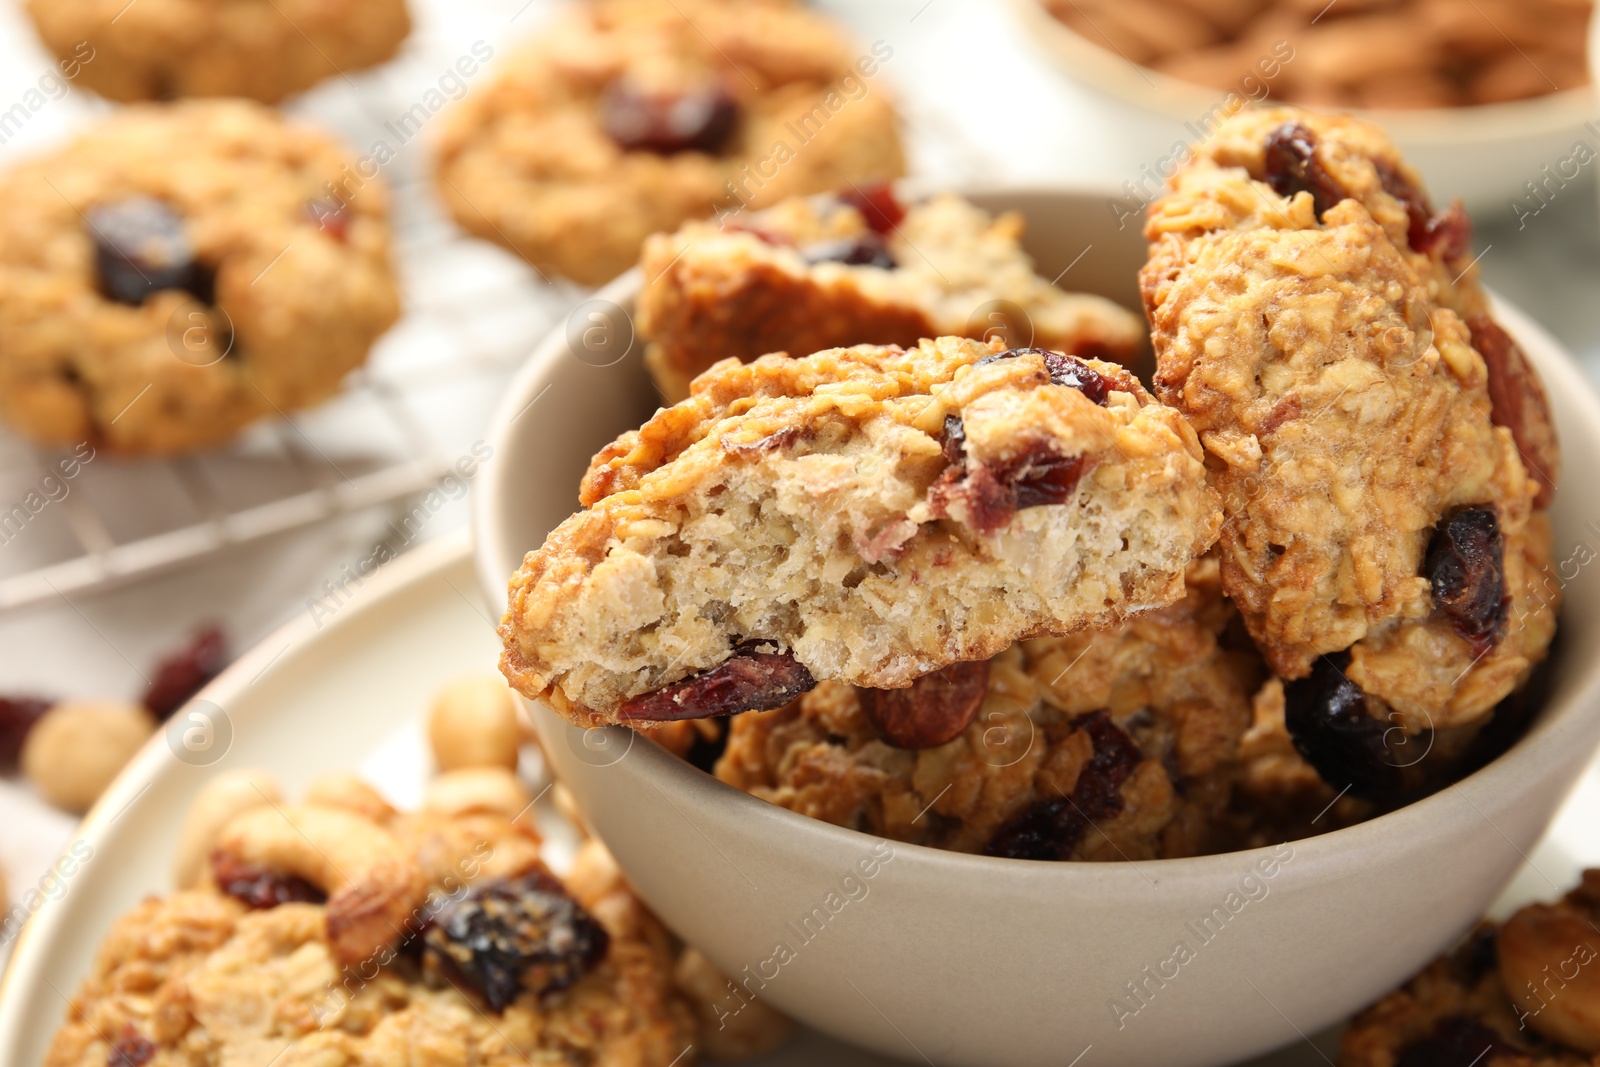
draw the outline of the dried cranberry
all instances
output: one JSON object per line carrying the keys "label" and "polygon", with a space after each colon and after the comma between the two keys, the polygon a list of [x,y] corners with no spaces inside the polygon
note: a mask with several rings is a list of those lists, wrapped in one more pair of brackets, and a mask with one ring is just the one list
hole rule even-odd
{"label": "dried cranberry", "polygon": [[1320,220],[1325,212],[1348,196],[1338,180],[1323,166],[1316,153],[1317,139],[1311,131],[1299,123],[1291,122],[1280,126],[1269,134],[1265,147],[1265,180],[1280,196],[1291,197],[1300,192],[1308,192],[1312,195],[1316,216]]}
{"label": "dried cranberry", "polygon": [[326,199],[314,199],[307,202],[307,213],[321,230],[340,243],[345,243],[348,239],[350,221],[350,213],[347,205],[341,201]]}
{"label": "dried cranberry", "polygon": [[108,299],[139,307],[151,294],[163,290],[185,290],[205,304],[213,304],[214,278],[211,271],[196,260],[180,215],[165,202],[147,197],[134,197],[89,208],[85,216],[95,248],[95,263],[100,292]]}
{"label": "dried cranberry", "polygon": [[1385,800],[1397,795],[1401,786],[1399,768],[1391,758],[1384,739],[1388,726],[1370,713],[1367,695],[1344,674],[1350,660],[1348,652],[1319,657],[1309,676],[1285,685],[1285,724],[1296,748],[1330,786],[1363,798]]}
{"label": "dried cranberry", "polygon": [[1473,345],[1483,357],[1487,370],[1492,422],[1509,429],[1530,476],[1540,487],[1534,502],[1536,508],[1547,508],[1555,489],[1555,478],[1559,469],[1559,447],[1556,441],[1547,398],[1536,371],[1513,338],[1488,315],[1474,314],[1467,319]]}
{"label": "dried cranberry", "polygon": [[1396,1067],[1490,1067],[1502,1056],[1516,1056],[1521,1063],[1521,1058],[1515,1049],[1504,1044],[1499,1034],[1470,1016],[1456,1015],[1440,1018],[1430,1035],[1409,1045],[1396,1061]]}
{"label": "dried cranberry", "polygon": [[1104,376],[1074,356],[1038,348],[1029,347],[1012,349],[980,358],[974,366],[981,366],[1027,354],[1035,354],[1042,357],[1053,385],[1076,388],[1096,404],[1103,406],[1112,388],[1112,383]]}
{"label": "dried cranberry", "polygon": [[1496,644],[1504,632],[1508,609],[1503,576],[1504,542],[1493,507],[1459,509],[1436,526],[1425,557],[1424,574],[1431,583],[1435,613],[1447,619],[1455,631],[1471,643],[1475,655],[1480,655]]}
{"label": "dried cranberry", "polygon": [[1115,817],[1124,808],[1120,789],[1144,757],[1132,737],[1112,722],[1106,712],[1094,712],[1076,721],[1075,726],[1087,733],[1093,745],[1093,755],[1081,770],[1070,797],[1050,798],[1036,802],[999,829],[985,848],[985,854],[1010,858],[1057,861],[1068,860],[1087,829],[1095,822]]}
{"label": "dried cranberry", "polygon": [[212,870],[214,881],[221,892],[238,900],[253,909],[267,909],[288,903],[326,903],[326,894],[306,880],[290,874],[243,861],[225,851],[217,850],[212,855]]}
{"label": "dried cranberry", "polygon": [[140,1034],[132,1023],[125,1023],[116,1040],[111,1043],[106,1060],[107,1067],[145,1067],[153,1061],[158,1050],[154,1043]]}
{"label": "dried cranberry", "polygon": [[623,721],[672,721],[732,714],[748,710],[768,710],[782,706],[817,684],[808,669],[790,654],[777,651],[773,643],[756,640],[737,644],[731,656],[716,666],[650,692],[629,699],[618,708],[617,717]]}
{"label": "dried cranberry", "polygon": [[732,94],[720,86],[686,93],[666,93],[646,91],[617,81],[605,93],[602,103],[602,120],[607,134],[620,148],[667,155],[688,151],[716,154],[726,146],[737,126],[740,114],[739,104]]}
{"label": "dried cranberry", "polygon": [[1471,224],[1459,200],[1443,213],[1435,214],[1426,194],[1401,172],[1397,164],[1380,158],[1373,161],[1383,189],[1402,204],[1408,215],[1408,242],[1411,248],[1426,255],[1438,250],[1445,262],[1454,262],[1470,251],[1472,232]]}
{"label": "dried cranberry", "polygon": [[1037,448],[1022,455],[996,472],[1002,482],[1012,487],[1017,511],[1039,506],[1063,504],[1072,497],[1088,464],[1086,456],[1063,456],[1049,448]]}
{"label": "dried cranberry", "polygon": [[897,198],[890,182],[884,181],[861,186],[854,186],[839,194],[839,200],[856,209],[863,217],[870,229],[879,234],[887,234],[896,228],[905,218],[906,210]]}
{"label": "dried cranberry", "polygon": [[957,663],[918,678],[907,688],[887,690],[858,687],[857,691],[863,712],[883,741],[893,747],[912,750],[937,747],[961,735],[977,715],[987,691],[989,668],[987,661]]}
{"label": "dried cranberry", "polygon": [[941,449],[943,455],[949,465],[959,467],[965,464],[965,438],[964,424],[961,418],[955,415],[947,415],[945,419]]}
{"label": "dried cranberry", "polygon": [[228,661],[227,638],[219,626],[212,624],[203,628],[184,646],[159,662],[143,698],[143,705],[159,719],[166,719],[222,671]]}
{"label": "dried cranberry", "polygon": [[801,250],[806,263],[836,262],[856,266],[870,266],[886,269],[894,269],[897,265],[882,237],[870,232],[856,237],[846,237],[816,242],[807,245]]}
{"label": "dried cranberry", "polygon": [[32,728],[53,705],[54,701],[30,697],[0,698],[0,769],[9,773],[16,770],[25,741]]}
{"label": "dried cranberry", "polygon": [[[1071,498],[1083,476],[1092,465],[1091,456],[1062,456],[1049,443],[1041,442],[1003,464],[966,463],[964,457],[959,464],[953,462],[927,492],[935,515],[946,516],[958,500],[965,503],[968,523],[982,533],[992,533],[1008,525],[1018,510],[1039,506],[1063,504]],[[964,430],[959,440],[947,433],[944,446],[948,457],[953,447],[964,448]]]}
{"label": "dried cranberry", "polygon": [[472,885],[459,901],[445,905],[424,935],[424,966],[431,971],[464,982],[480,993],[493,1011],[504,1011],[525,988],[539,996],[572,986],[602,961],[608,951],[609,937],[605,929],[567,893],[557,880],[536,870],[515,879],[496,879]]}

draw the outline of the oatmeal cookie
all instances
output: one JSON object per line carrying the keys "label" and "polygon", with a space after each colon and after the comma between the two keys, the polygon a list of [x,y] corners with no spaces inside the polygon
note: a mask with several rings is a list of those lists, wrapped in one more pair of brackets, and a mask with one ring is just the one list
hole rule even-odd
{"label": "oatmeal cookie", "polygon": [[893,51],[881,42],[871,50],[857,49],[823,16],[789,0],[593,0],[570,8],[505,64],[498,82],[472,94],[449,116],[438,144],[437,175],[440,193],[462,227],[501,244],[534,264],[587,284],[603,283],[633,265],[644,237],[731,205],[759,207],[790,197],[901,175],[904,165],[894,109],[879,69]]}
{"label": "oatmeal cookie", "polygon": [[[1470,320],[1483,298],[1469,274],[1454,283],[1446,275],[1460,255],[1432,238],[1434,215],[1412,233],[1411,205],[1426,209],[1413,174],[1377,148],[1297,111],[1279,110],[1232,119],[1173,179],[1172,191],[1153,206],[1146,229],[1152,248],[1141,281],[1157,355],[1156,393],[1188,415],[1205,446],[1210,473],[1227,513],[1220,548],[1224,585],[1275,672],[1288,681],[1289,727],[1304,750],[1319,744],[1294,729],[1298,717],[1331,744],[1373,744],[1392,710],[1409,733],[1463,726],[1491,712],[1542,660],[1554,633],[1556,597],[1544,573],[1551,547],[1540,482],[1523,458],[1526,434],[1537,382],[1525,364],[1511,375],[1522,382],[1516,414],[1497,402],[1495,356]],[[1406,203],[1383,187],[1385,169],[1394,172],[1388,187],[1410,189]]]}
{"label": "oatmeal cookie", "polygon": [[1115,303],[1097,296],[1065,293],[1037,274],[1020,241],[1024,222],[1017,212],[994,218],[953,194],[904,207],[887,184],[847,188],[842,195],[792,199],[761,212],[688,223],[676,232],[646,240],[640,266],[646,283],[638,299],[636,323],[650,373],[670,403],[687,396],[689,380],[723,358],[747,360],[772,352],[808,353],[855,343],[914,345],[920,338],[950,335],[988,339],[998,330],[1012,346],[1033,346],[1126,364],[1145,342],[1144,323]]}
{"label": "oatmeal cookie", "polygon": [[1222,598],[1214,560],[1191,564],[1185,600],[1114,627],[1021,642],[976,669],[979,690],[970,697],[933,674],[913,688],[924,724],[953,702],[968,708],[959,733],[940,744],[913,748],[880,718],[885,694],[828,681],[784,708],[735,716],[715,774],[722,780],[790,810],[878,836],[960,851],[1032,859],[1116,860],[1198,855],[1227,847],[1218,831],[1238,766],[1238,744],[1249,722],[1249,695],[1262,669],[1254,654],[1228,650],[1218,643],[1233,613]]}
{"label": "oatmeal cookie", "polygon": [[501,666],[515,688],[582,725],[671,720],[777,707],[824,679],[895,689],[951,664],[992,657],[1020,638],[1067,633],[1168,604],[1182,595],[1184,566],[1212,543],[1220,516],[1192,432],[1176,412],[1153,401],[1133,377],[1117,365],[946,337],[912,348],[860,346],[795,358],[772,354],[745,365],[728,360],[695,379],[693,395],[601,451],[582,484],[584,510],[560,525],[511,581]]}
{"label": "oatmeal cookie", "polygon": [[346,75],[392,58],[412,27],[404,0],[138,0],[28,0],[27,8],[44,43],[62,59],[81,60],[78,81],[106,97],[124,102],[166,100],[183,97],[246,97],[270,104],[330,77]]}
{"label": "oatmeal cookie", "polygon": [[332,394],[398,314],[399,298],[389,259],[386,192],[377,181],[365,184],[345,203],[323,199],[348,163],[344,152],[324,135],[286,122],[264,107],[240,101],[195,101],[126,108],[63,148],[15,167],[0,177],[0,415],[28,438],[56,446],[85,441],[121,453],[173,453],[223,442],[252,420],[316,403]]}
{"label": "oatmeal cookie", "polygon": [[[579,863],[565,886],[540,864],[537,834],[502,815],[386,814],[367,801],[356,810],[310,803],[282,811],[265,805],[235,818],[222,833],[206,885],[140,904],[114,926],[44,1060],[46,1067],[103,1067],[108,1063],[404,1063],[508,1065],[539,1061],[669,1066],[696,1040],[690,1005],[674,986],[675,943],[617,878],[595,877],[592,864]],[[251,862],[234,854],[241,834],[268,849],[261,822],[275,819],[306,831],[337,869],[360,854],[362,842],[324,835],[330,821],[359,826],[363,837],[389,847],[390,877],[422,885],[423,892],[368,955],[352,959],[339,951],[338,891],[327,896],[296,867]]]}
{"label": "oatmeal cookie", "polygon": [[1482,923],[1457,950],[1434,962],[1402,987],[1356,1017],[1341,1038],[1339,1067],[1394,1067],[1412,1064],[1474,1064],[1483,1067],[1593,1067],[1600,1064],[1600,934],[1600,870],[1588,870],[1577,888],[1556,904],[1534,904],[1520,910],[1503,925]]}

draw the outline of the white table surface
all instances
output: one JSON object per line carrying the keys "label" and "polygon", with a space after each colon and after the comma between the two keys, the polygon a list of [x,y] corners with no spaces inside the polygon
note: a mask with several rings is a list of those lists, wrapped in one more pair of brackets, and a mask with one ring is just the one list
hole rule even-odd
{"label": "white table surface", "polygon": [[[1031,46],[1006,6],[991,0],[828,0],[820,5],[851,26],[863,43],[883,40],[895,50],[880,75],[893,83],[909,116],[914,173],[942,184],[987,180],[1102,182],[1113,189],[1138,172],[1145,146],[1126,143],[1095,92],[1072,82]],[[0,693],[39,692],[65,697],[138,698],[144,670],[204,620],[221,620],[238,648],[246,647],[298,612],[342,566],[367,554],[394,512],[360,515],[207,558],[192,567],[123,588],[0,615]],[[1571,348],[1594,381],[1600,379],[1600,226],[1591,169],[1520,231],[1510,210],[1477,220],[1482,267],[1488,283],[1530,312]],[[402,58],[377,74],[397,98],[414,99],[472,42],[484,39],[501,56],[553,10],[549,0],[411,0],[420,25]],[[32,882],[68,840],[75,820],[42,804],[23,782],[0,779],[0,866],[14,894]],[[0,0],[0,111],[22,96],[53,64],[37,45],[16,0]],[[20,135],[0,147],[0,166],[60,137],[106,109],[86,92],[75,90],[36,114]],[[291,103],[288,110],[332,124],[359,148],[367,116],[353,116],[349,86],[333,82]],[[485,412],[481,398],[470,403],[460,403],[461,451],[476,439]],[[467,522],[465,505],[447,505],[424,529],[424,539],[459,528]],[[497,335],[504,344],[521,345],[537,334],[538,315],[532,310]],[[29,529],[0,552],[49,552],[53,546],[27,542],[50,531]],[[403,149],[396,170],[420,175],[424,159],[415,143]],[[472,250],[486,262],[509,258],[485,246]],[[553,297],[528,287],[530,305]],[[412,271],[407,285],[438,284]],[[515,273],[516,264],[493,262],[495,269]]]}

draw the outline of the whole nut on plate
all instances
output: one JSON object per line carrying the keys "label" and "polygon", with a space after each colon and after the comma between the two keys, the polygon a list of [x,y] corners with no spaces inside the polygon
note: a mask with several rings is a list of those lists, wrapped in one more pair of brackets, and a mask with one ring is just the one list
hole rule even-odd
{"label": "whole nut on plate", "polygon": [[430,744],[439,768],[445,771],[466,767],[499,766],[514,769],[517,764],[520,733],[515,700],[505,681],[494,674],[456,679],[439,690],[429,712],[427,728]]}
{"label": "whole nut on plate", "polygon": [[1504,924],[1498,936],[1498,957],[1502,980],[1523,1021],[1544,1036],[1571,1047],[1590,1052],[1600,1051],[1600,935],[1584,915],[1568,905],[1540,905],[1523,908]]}
{"label": "whole nut on plate", "polygon": [[243,769],[220,772],[203,786],[192,803],[180,831],[174,860],[173,881],[178,889],[192,888],[201,881],[209,856],[222,828],[238,814],[259,806],[282,803],[283,797],[276,780],[264,770]]}
{"label": "whole nut on plate", "polygon": [[154,722],[145,710],[127,705],[102,702],[68,702],[57,705],[45,714],[29,733],[20,758],[23,772],[50,804],[72,813],[82,813],[89,808],[154,730]]}
{"label": "whole nut on plate", "polygon": [[491,813],[514,819],[528,812],[532,802],[532,796],[513,772],[502,767],[482,766],[446,771],[427,784],[422,805],[424,810],[451,816],[473,813]]}
{"label": "whole nut on plate", "polygon": [[381,825],[387,823],[397,812],[379,792],[357,775],[351,772],[335,771],[321,774],[309,784],[304,796],[304,803],[339,808],[360,814]]}

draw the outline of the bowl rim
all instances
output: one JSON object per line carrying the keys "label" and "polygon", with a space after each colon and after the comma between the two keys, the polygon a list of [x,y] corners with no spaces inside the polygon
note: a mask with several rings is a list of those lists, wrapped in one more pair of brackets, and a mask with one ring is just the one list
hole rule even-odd
{"label": "bowl rim", "polygon": [[[1453,145],[1535,137],[1579,128],[1600,115],[1594,84],[1515,101],[1444,108],[1391,109],[1307,107],[1353,116],[1380,125],[1395,139],[1414,146]],[[1091,89],[1137,104],[1182,122],[1208,114],[1233,91],[1191,83],[1118,56],[1061,23],[1046,9],[1043,0],[1009,0],[1014,13],[1058,69]],[[1600,18],[1599,14],[1589,22],[1587,54],[1592,58],[1600,53]],[[1294,106],[1295,102],[1268,95],[1260,103]]]}
{"label": "bowl rim", "polygon": [[[1572,745],[1584,726],[1584,714],[1600,706],[1600,656],[1581,661],[1568,649],[1569,693],[1552,716],[1549,703],[1513,747],[1470,775],[1423,798],[1357,824],[1292,841],[1296,869],[1311,870],[1357,857],[1369,859],[1409,850],[1410,842],[1450,826],[1464,811],[1451,795],[1462,796],[1475,814],[1495,824],[1489,813],[1502,810]],[[1282,845],[1220,852],[1201,856],[1098,863],[1070,863],[990,857],[895,841],[896,855],[942,867],[963,877],[1053,878],[1064,891],[1093,884],[1097,891],[1137,892],[1153,884],[1149,875],[1159,874],[1161,883],[1237,879],[1241,864],[1266,856]],[[631,763],[653,785],[708,810],[718,809],[743,822],[764,820],[793,847],[806,837],[829,849],[856,849],[880,837],[807,816],[756,797],[701,771],[652,742],[609,768]],[[498,500],[516,484],[514,463],[489,464],[473,489],[471,516],[475,571],[491,613],[504,613],[509,573],[501,568],[513,558],[503,542]],[[1582,411],[1582,421],[1600,426],[1600,397],[1566,348],[1523,312],[1490,291],[1493,314],[1529,352],[1548,390],[1569,397]],[[569,341],[559,326],[542,339],[509,384],[485,437],[504,458],[507,432],[525,404],[558,374]],[[962,196],[1002,195],[1104,198],[1104,186],[1001,183],[955,189]],[[642,282],[637,266],[597,291],[591,299],[609,300],[630,313]],[[535,716],[555,729],[576,729],[542,703],[523,699]],[[628,735],[649,739],[648,733],[613,724],[604,728],[626,748]],[[1477,799],[1462,791],[1470,784]]]}

